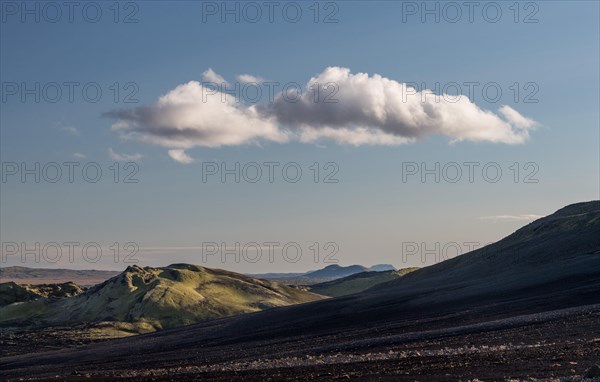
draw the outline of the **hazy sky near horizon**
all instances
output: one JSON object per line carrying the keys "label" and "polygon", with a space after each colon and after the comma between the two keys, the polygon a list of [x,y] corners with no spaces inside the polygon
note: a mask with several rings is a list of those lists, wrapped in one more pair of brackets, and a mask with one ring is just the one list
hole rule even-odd
{"label": "hazy sky near horizon", "polygon": [[[342,265],[389,263],[399,268],[425,265],[501,238],[538,217],[572,203],[600,198],[599,73],[600,9],[597,1],[477,2],[472,10],[460,2],[407,2],[277,2],[271,13],[266,2],[227,2],[149,1],[81,3],[71,11],[60,2],[3,2],[0,11],[1,143],[2,167],[0,233],[4,257],[1,265],[83,268],[123,269],[125,255],[132,251],[140,266],[186,262],[250,273],[302,271],[324,267],[331,259]],[[74,246],[74,262],[67,258],[71,241]],[[58,247],[63,253],[60,261],[53,263]],[[115,242],[119,248],[119,261],[114,261]],[[95,253],[96,247],[103,249],[98,263]],[[87,244],[87,262],[81,253]],[[22,263],[21,252],[30,252]]]}

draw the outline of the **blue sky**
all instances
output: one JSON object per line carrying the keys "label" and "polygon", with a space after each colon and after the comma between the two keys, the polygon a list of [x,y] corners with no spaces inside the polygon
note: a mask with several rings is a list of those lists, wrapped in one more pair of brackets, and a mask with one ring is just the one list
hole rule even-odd
{"label": "blue sky", "polygon": [[[431,14],[421,21],[420,2],[318,2],[319,22],[314,23],[314,3],[293,3],[304,12],[298,23],[290,23],[276,8],[272,24],[265,14],[258,23],[206,14],[214,2],[139,2],[120,5],[117,24],[111,3],[96,3],[103,13],[98,22],[91,23],[76,9],[71,23],[65,15],[56,22],[47,22],[55,13],[23,16],[23,2],[3,2],[1,30],[1,159],[3,163],[1,241],[8,243],[97,243],[104,249],[99,263],[84,262],[77,250],[74,262],[26,261],[28,266],[122,269],[125,265],[112,259],[111,244],[132,242],[140,248],[136,256],[141,265],[164,265],[182,261],[246,272],[295,271],[321,268],[333,242],[339,250],[334,257],[341,264],[391,263],[397,267],[418,266],[436,261],[431,254],[422,262],[423,249],[403,260],[407,243],[424,243],[428,249],[472,242],[483,244],[499,239],[535,218],[571,203],[599,198],[599,2],[521,2],[516,24],[513,2],[480,2],[470,23],[465,9],[455,24],[443,18],[454,18],[451,8],[440,14],[439,24]],[[534,124],[530,127],[510,125],[526,136],[515,144],[490,133],[480,140],[468,138],[491,129],[490,121],[484,119],[450,125],[442,118],[412,143],[377,144],[328,138],[323,118],[368,117],[371,87],[352,88],[350,82],[340,82],[340,114],[333,109],[289,110],[266,99],[240,105],[247,117],[249,108],[273,111],[275,133],[260,132],[257,138],[231,144],[185,137],[175,144],[156,134],[152,127],[176,128],[182,121],[177,108],[155,111],[158,98],[191,81],[206,82],[208,68],[233,85],[243,73],[281,84],[294,82],[306,86],[310,78],[323,78],[328,67],[348,68],[351,77],[367,72],[369,86],[382,86],[373,79],[378,75],[396,83],[416,83],[432,90],[438,84],[451,93],[455,82],[465,94],[468,82],[478,83],[471,97],[478,110],[489,111],[505,122],[500,109],[506,105]],[[257,182],[221,182],[215,175],[202,182],[207,162],[239,164],[273,162],[298,165],[304,173],[297,183],[287,182],[278,171],[272,184],[263,177]],[[32,167],[38,162],[41,169],[49,163],[79,162],[79,169],[90,162],[104,170],[98,183],[87,182],[78,171],[72,184],[63,177],[56,183],[8,174],[10,163]],[[224,243],[227,248],[252,243],[280,242],[272,263],[263,249],[263,259],[254,263],[229,256],[223,264],[216,254],[202,260],[202,243]],[[457,183],[414,175],[402,180],[408,162],[452,169],[451,163],[460,163],[463,174]],[[132,110],[161,121],[125,120],[139,125],[138,135],[110,127]],[[219,112],[210,120],[226,132],[223,139],[245,132],[252,123],[222,122]],[[285,243],[297,243],[303,250],[299,262],[285,261],[279,252]],[[288,118],[316,121],[317,140],[307,139],[303,127],[293,126]],[[54,96],[51,83],[78,82],[72,103],[61,84],[62,96]],[[503,170],[495,184],[482,178],[481,169],[488,163]],[[97,102],[86,100],[80,91],[85,84],[103,90]],[[181,150],[195,162],[186,165],[170,157],[169,150]],[[485,84],[503,90],[498,101],[481,93]],[[465,162],[478,162],[473,183],[467,180]],[[40,84],[40,103],[30,94],[21,99],[23,86],[35,89]],[[404,138],[394,124],[384,139]],[[336,167],[335,183],[323,183],[323,176]],[[137,183],[122,183],[126,174],[136,169]],[[119,159],[119,182],[114,182],[111,164]],[[320,164],[319,182],[314,183],[311,164]],[[503,12],[498,22],[489,22],[497,5]],[[319,261],[315,262],[312,246],[316,242],[321,249]],[[27,2],[30,9],[43,9],[43,3]],[[190,118],[202,118],[207,113],[192,110]],[[18,254],[1,265],[20,263]],[[337,23],[322,22],[331,11]],[[135,23],[123,23],[125,15],[133,15]],[[283,143],[272,136],[286,135]],[[515,183],[515,162],[520,170]],[[123,168],[131,160],[137,167]],[[115,101],[115,82],[120,90]],[[127,94],[134,103],[123,102]]]}

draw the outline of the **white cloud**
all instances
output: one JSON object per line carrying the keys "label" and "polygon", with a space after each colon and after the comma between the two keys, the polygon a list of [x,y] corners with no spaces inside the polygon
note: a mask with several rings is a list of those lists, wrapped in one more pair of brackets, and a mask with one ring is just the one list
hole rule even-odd
{"label": "white cloud", "polygon": [[229,84],[222,76],[216,73],[210,68],[209,69],[205,71],[202,73],[202,77],[205,82],[210,82],[221,85],[223,83],[227,85]]}
{"label": "white cloud", "polygon": [[87,157],[84,154],[76,152],[77,153],[73,153],[73,157],[77,159],[84,159]]}
{"label": "white cloud", "polygon": [[486,216],[479,218],[483,220],[504,221],[532,221],[543,217],[543,215],[527,214],[522,214],[520,215],[504,215]]}
{"label": "white cloud", "polygon": [[108,154],[111,159],[115,161],[138,161],[142,159],[142,155],[138,153],[132,154],[117,153],[111,148],[108,149]]}
{"label": "white cloud", "polygon": [[187,154],[183,149],[173,149],[168,151],[168,155],[173,159],[178,162],[184,164],[190,164],[194,162],[194,159]]}
{"label": "white cloud", "polygon": [[333,128],[329,127],[317,128],[306,126],[300,129],[299,140],[304,143],[312,143],[319,144],[319,140],[327,139],[342,144],[348,144],[356,146],[365,145],[397,145],[414,141],[415,139],[398,136],[380,131],[376,129],[360,127],[351,129],[349,128]]}
{"label": "white cloud", "polygon": [[531,119],[525,117],[510,107],[505,105],[500,108],[499,111],[510,123],[517,127],[526,129],[534,127],[538,123]]}
{"label": "white cloud", "polygon": [[[508,106],[502,106],[497,113],[480,108],[464,96],[435,96],[428,89],[418,92],[406,84],[376,74],[352,73],[349,68],[330,67],[308,81],[301,97],[293,103],[281,93],[269,104],[249,105],[238,103],[231,94],[214,94],[215,89],[207,89],[197,80],[179,86],[160,97],[154,105],[107,113],[118,120],[111,126],[121,137],[181,150],[196,147],[216,147],[269,142],[285,143],[293,140],[308,143],[331,141],[341,144],[360,145],[396,145],[410,143],[431,135],[445,135],[453,142],[467,141],[518,144],[525,142],[536,123]],[[218,83],[226,82],[220,75],[209,69],[202,74],[205,80]],[[238,80],[257,80],[251,75],[239,75]]]}
{"label": "white cloud", "polygon": [[[310,79],[306,87],[309,91],[305,91],[298,102],[290,102],[281,93],[267,109],[268,114],[275,116],[280,124],[299,131],[301,136],[308,134],[311,141],[332,138],[338,143],[363,144],[402,144],[433,134],[444,135],[450,138],[452,142],[463,141],[480,141],[513,144],[522,143],[529,138],[529,128],[535,123],[508,106],[501,107],[502,118],[493,112],[481,109],[465,96],[445,96],[435,97],[429,89],[418,92],[407,85],[375,74],[371,76],[365,73],[352,74],[348,68],[329,67],[317,76]],[[323,102],[328,97],[331,102]]]}
{"label": "white cloud", "polygon": [[62,127],[61,130],[71,135],[75,135],[73,136],[79,135],[79,132],[77,128],[72,126],[64,126],[66,127]]}
{"label": "white cloud", "polygon": [[247,74],[241,74],[243,75],[238,75],[237,78],[238,81],[244,83],[252,83],[256,84],[261,83],[265,80],[262,78]]}
{"label": "white cloud", "polygon": [[157,103],[149,107],[143,107],[130,110],[113,112],[109,114],[119,119],[113,126],[113,130],[119,131],[123,139],[134,139],[171,148],[185,149],[198,146],[207,147],[214,147],[238,145],[262,141],[287,142],[289,138],[286,133],[280,130],[274,118],[262,116],[258,112],[256,106],[243,107],[236,104],[234,97],[225,94],[225,102],[221,102],[221,96],[206,96],[208,90],[196,81],[191,81],[186,84],[180,85],[165,95],[160,97]]}

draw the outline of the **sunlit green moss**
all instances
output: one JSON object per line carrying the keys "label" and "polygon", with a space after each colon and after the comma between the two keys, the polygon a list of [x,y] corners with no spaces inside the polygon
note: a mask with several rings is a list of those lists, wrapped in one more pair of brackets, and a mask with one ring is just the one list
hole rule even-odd
{"label": "sunlit green moss", "polygon": [[46,299],[18,304],[13,304],[0,309],[0,325],[5,326],[28,324],[36,326],[63,325],[87,323],[103,323],[99,330],[100,335],[103,330],[127,333],[140,333],[190,324],[201,321],[239,314],[259,311],[271,307],[282,306],[318,300],[321,296],[277,283],[253,278],[225,271],[211,269],[185,264],[176,264],[165,268],[137,267],[130,267],[124,272],[90,289],[81,295],[57,301],[50,301]]}

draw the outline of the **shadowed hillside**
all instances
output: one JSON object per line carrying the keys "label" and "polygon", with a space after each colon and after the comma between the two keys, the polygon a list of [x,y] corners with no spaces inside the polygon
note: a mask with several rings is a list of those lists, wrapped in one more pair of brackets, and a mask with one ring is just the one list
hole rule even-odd
{"label": "shadowed hillside", "polygon": [[396,271],[383,271],[363,272],[351,275],[343,278],[316,284],[309,286],[310,291],[319,294],[332,297],[338,297],[352,294],[362,292],[377,285],[397,279],[406,275],[420,268],[406,268]]}
{"label": "shadowed hillside", "polygon": [[411,296],[414,302],[430,303],[450,299],[463,299],[489,293],[497,294],[503,291],[515,291],[544,286],[553,287],[559,283],[576,281],[576,277],[590,277],[600,271],[600,201],[578,203],[562,208],[553,214],[530,223],[502,240],[482,248],[431,266],[423,268],[403,278],[379,285],[368,292],[383,294],[397,293]]}
{"label": "shadowed hillside", "polygon": [[377,264],[368,268],[360,265],[341,266],[337,264],[332,264],[318,270],[311,271],[304,273],[276,273],[254,274],[250,276],[263,279],[273,280],[290,285],[312,285],[326,282],[350,276],[358,273],[369,272],[396,271],[395,267],[389,264]]}

